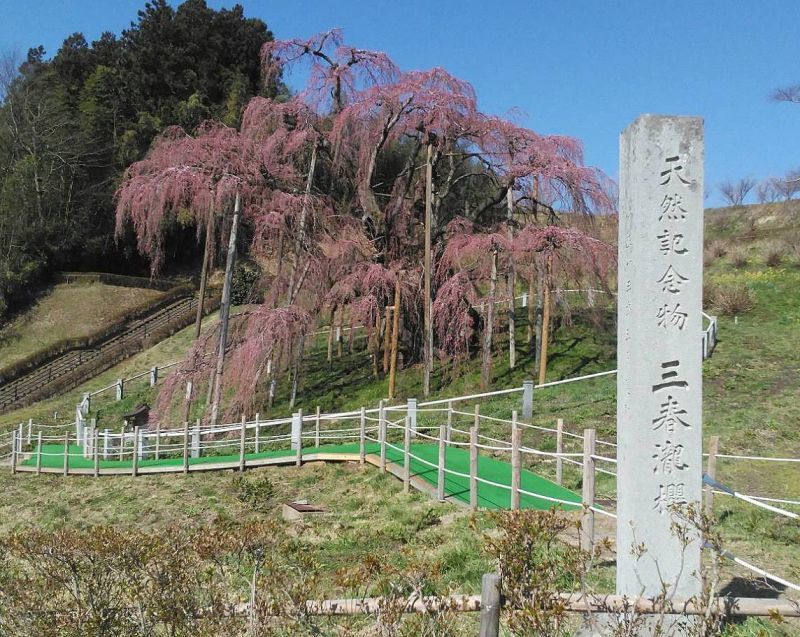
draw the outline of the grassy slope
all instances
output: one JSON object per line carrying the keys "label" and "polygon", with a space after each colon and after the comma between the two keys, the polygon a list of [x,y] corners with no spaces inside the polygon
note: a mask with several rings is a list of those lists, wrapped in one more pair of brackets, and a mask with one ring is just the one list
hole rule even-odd
{"label": "grassy slope", "polygon": [[[707,213],[707,238],[745,247],[750,256],[747,266],[735,267],[727,254],[707,266],[707,279],[721,283],[744,282],[757,298],[755,308],[737,318],[720,316],[718,349],[705,366],[705,436],[720,435],[722,452],[800,456],[800,440],[794,428],[800,417],[796,339],[800,322],[800,270],[793,256],[778,268],[766,268],[762,257],[766,242],[796,233],[796,212],[778,210],[726,210]],[[333,566],[378,550],[397,549],[412,558],[436,546],[460,588],[474,590],[486,559],[478,548],[478,537],[459,513],[454,533],[447,525],[435,525],[416,538],[413,532],[420,515],[449,515],[454,508],[427,502],[419,494],[406,499],[393,479],[377,475],[373,470],[341,466],[316,466],[297,469],[263,469],[278,487],[277,502],[286,497],[308,497],[338,509],[334,523],[312,522],[311,537],[323,536],[317,547]],[[236,499],[230,475],[172,476],[141,480],[39,479],[29,476],[10,477],[3,472],[0,505],[4,529],[28,523],[56,526],[98,522],[133,523],[156,527],[168,520],[202,521],[218,515],[238,518],[249,514]],[[794,564],[800,529],[773,516],[718,496],[716,509],[727,545],[733,552],[797,581],[800,575]],[[372,380],[364,351],[347,354],[328,371],[322,339],[312,350],[298,404],[309,411],[319,404],[325,410],[376,403],[386,393],[386,382]],[[561,416],[573,432],[592,425],[598,429],[600,439],[614,439],[615,383],[612,377],[537,392],[535,423],[550,426]],[[560,329],[548,372],[553,379],[614,368],[614,316],[599,334],[578,310],[573,327]],[[720,480],[748,493],[800,499],[800,467],[720,461],[718,468]],[[86,385],[95,389],[121,376],[175,359],[190,340],[187,330]],[[475,361],[463,366],[455,380],[445,383],[439,368],[435,386],[442,388],[437,397],[463,394],[477,390],[479,370]],[[496,387],[517,385],[534,374],[531,358],[525,354],[512,372],[498,354],[495,360]],[[421,395],[419,369],[406,369],[399,377],[400,398]],[[482,412],[508,415],[510,408],[520,408],[518,395],[482,401]],[[119,405],[100,406],[100,418],[115,419],[121,409],[149,396],[144,388]],[[35,407],[37,415],[46,415],[57,404],[70,411],[80,390]],[[552,438],[526,430],[524,442],[552,449]],[[598,490],[613,496],[614,482],[601,475]],[[566,487],[579,487],[579,476],[575,470],[566,470]],[[485,426],[487,433],[501,433],[505,425]],[[758,634],[752,621],[739,635]],[[552,467],[531,463],[531,467],[552,475]],[[597,575],[609,586],[611,574],[607,569]],[[284,415],[288,410],[280,399],[274,411]],[[21,413],[1,420],[10,424],[23,418]],[[373,530],[380,541],[376,544],[370,541]],[[471,418],[462,415],[464,426]]]}
{"label": "grassy slope", "polygon": [[106,285],[99,283],[83,284],[57,284],[31,308],[0,329],[0,367],[4,367],[65,339],[85,336],[122,317],[129,311],[147,301],[155,301],[163,296],[162,292],[155,290]]}

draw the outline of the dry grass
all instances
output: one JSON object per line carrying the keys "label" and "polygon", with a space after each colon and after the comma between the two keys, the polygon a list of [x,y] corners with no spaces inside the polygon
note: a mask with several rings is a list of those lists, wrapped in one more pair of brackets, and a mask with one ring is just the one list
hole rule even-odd
{"label": "dry grass", "polygon": [[704,302],[708,302],[717,312],[723,315],[731,316],[740,315],[754,308],[755,302],[754,296],[749,288],[744,284],[722,284],[714,285],[704,286]]}
{"label": "dry grass", "polygon": [[762,249],[762,254],[765,264],[769,267],[778,267],[789,257],[790,253],[789,247],[784,241],[773,241],[766,244]]}
{"label": "dry grass", "polygon": [[55,286],[30,309],[0,330],[0,366],[4,367],[27,357],[64,339],[86,336],[119,319],[145,302],[157,300],[163,296],[163,292],[149,289],[114,286],[97,283],[87,284],[60,284]]}
{"label": "dry grass", "polygon": [[748,264],[749,258],[747,250],[738,246],[736,246],[730,250],[728,254],[731,264],[738,268],[744,267]]}

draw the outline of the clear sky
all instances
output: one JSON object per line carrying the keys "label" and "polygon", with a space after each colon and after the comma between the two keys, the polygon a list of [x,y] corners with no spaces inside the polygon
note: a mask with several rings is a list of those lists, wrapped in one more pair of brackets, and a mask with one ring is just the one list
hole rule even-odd
{"label": "clear sky", "polygon": [[[500,115],[519,108],[522,123],[539,132],[572,135],[584,142],[587,163],[598,166],[615,179],[618,173],[618,134],[640,113],[697,115],[706,118],[706,182],[711,193],[708,205],[720,204],[715,185],[723,179],[749,176],[759,179],[800,167],[800,106],[773,102],[768,98],[774,88],[800,82],[800,0],[479,0],[282,0],[243,0],[246,15],[263,19],[278,38],[304,37],[334,27],[343,27],[348,44],[386,51],[405,70],[440,66],[475,85],[482,110]],[[128,26],[145,0],[5,0],[6,9],[0,25],[0,48],[21,50],[41,43],[52,56],[66,35],[79,30],[91,41],[106,29],[118,32]],[[209,0],[216,9],[233,3]]]}

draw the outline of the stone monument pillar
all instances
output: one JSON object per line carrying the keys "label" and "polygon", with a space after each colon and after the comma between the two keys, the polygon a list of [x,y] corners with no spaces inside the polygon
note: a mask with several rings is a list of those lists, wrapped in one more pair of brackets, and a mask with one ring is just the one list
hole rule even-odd
{"label": "stone monument pillar", "polygon": [[697,532],[685,548],[670,528],[677,508],[700,503],[702,492],[702,372],[703,182],[704,150],[702,118],[642,115],[626,128],[620,139],[620,186],[617,425],[618,429],[617,594],[657,596],[665,585],[668,596],[689,597],[702,591],[699,578],[701,542]]}

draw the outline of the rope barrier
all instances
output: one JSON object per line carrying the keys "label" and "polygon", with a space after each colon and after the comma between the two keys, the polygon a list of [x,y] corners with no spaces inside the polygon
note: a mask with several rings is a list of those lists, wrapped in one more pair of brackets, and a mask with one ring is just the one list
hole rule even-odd
{"label": "rope barrier", "polygon": [[800,519],[800,515],[796,513],[784,510],[765,503],[744,494],[742,494],[726,486],[704,473],[703,476],[703,483],[726,494],[737,498],[754,505],[780,515],[794,519]]}

